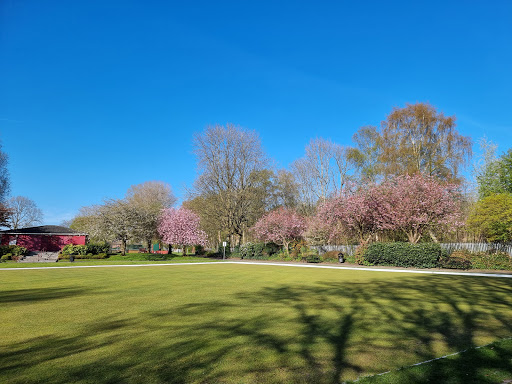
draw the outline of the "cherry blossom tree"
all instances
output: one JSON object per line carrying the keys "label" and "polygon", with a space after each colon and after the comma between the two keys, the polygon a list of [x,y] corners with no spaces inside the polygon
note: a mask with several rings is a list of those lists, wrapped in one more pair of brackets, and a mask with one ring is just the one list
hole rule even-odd
{"label": "cherry blossom tree", "polygon": [[207,242],[207,237],[205,232],[200,229],[200,220],[199,216],[190,210],[183,208],[168,208],[163,210],[159,221],[158,232],[163,241],[170,244],[169,253],[172,253],[172,244],[182,245],[185,253],[185,247],[192,245],[201,245],[206,246]]}
{"label": "cherry blossom tree", "polygon": [[353,192],[347,189],[338,197],[328,200],[319,207],[316,214],[317,218],[314,222],[321,223],[323,228],[329,228],[329,235],[327,241],[332,242],[341,237],[354,236],[358,237],[361,243],[367,243],[380,227],[379,211],[377,209],[380,200],[377,186],[371,182]]}
{"label": "cherry blossom tree", "polygon": [[425,233],[431,234],[432,238],[437,241],[432,231],[439,228],[451,229],[463,226],[462,197],[456,185],[442,182],[431,176],[418,174],[411,176],[398,176],[384,181],[379,187],[375,207],[380,229],[398,230],[406,234],[410,243],[417,243]]}
{"label": "cherry blossom tree", "polygon": [[259,240],[266,242],[273,242],[279,245],[282,245],[288,255],[290,242],[301,237],[306,228],[305,222],[304,218],[291,209],[283,208],[279,208],[279,209],[269,212],[257,221],[253,228],[253,232]]}

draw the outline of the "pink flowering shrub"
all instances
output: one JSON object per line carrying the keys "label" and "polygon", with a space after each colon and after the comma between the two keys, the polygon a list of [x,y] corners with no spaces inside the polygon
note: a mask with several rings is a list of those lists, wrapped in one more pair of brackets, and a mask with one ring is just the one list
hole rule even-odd
{"label": "pink flowering shrub", "polygon": [[287,254],[289,254],[288,249],[290,242],[301,237],[306,228],[305,222],[304,218],[292,210],[284,208],[279,208],[263,216],[254,226],[252,230],[255,235],[260,241],[267,242],[273,242],[284,247]]}

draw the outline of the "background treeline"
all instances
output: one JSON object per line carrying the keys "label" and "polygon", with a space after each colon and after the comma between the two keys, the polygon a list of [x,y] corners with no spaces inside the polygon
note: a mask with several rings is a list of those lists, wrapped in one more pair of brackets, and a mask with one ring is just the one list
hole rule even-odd
{"label": "background treeline", "polygon": [[[193,145],[198,172],[195,182],[189,189],[179,213],[169,209],[177,202],[170,186],[162,182],[152,181],[130,187],[123,199],[109,199],[100,204],[82,208],[77,216],[67,224],[77,230],[87,232],[93,242],[119,242],[124,253],[128,242],[142,243],[149,250],[152,242],[173,239],[184,247],[189,239],[207,236],[209,248],[216,249],[224,240],[232,248],[259,241],[277,244],[287,254],[300,243],[299,249],[315,244],[359,244],[394,241],[415,243],[430,242],[509,242],[512,238],[512,150],[498,157],[495,146],[486,140],[481,142],[484,154],[477,166],[472,169],[476,185],[465,178],[472,158],[472,139],[457,132],[455,116],[446,116],[430,104],[416,103],[393,109],[379,126],[365,126],[354,132],[352,145],[346,146],[321,137],[312,138],[298,158],[287,169],[279,168],[265,152],[257,132],[231,124],[210,126],[193,137]],[[182,218],[183,226],[198,219],[199,226],[187,230],[187,236],[180,236],[180,228],[170,228],[171,214]],[[168,219],[162,220],[162,212],[167,212]],[[163,222],[167,225],[165,232],[161,227]]]}

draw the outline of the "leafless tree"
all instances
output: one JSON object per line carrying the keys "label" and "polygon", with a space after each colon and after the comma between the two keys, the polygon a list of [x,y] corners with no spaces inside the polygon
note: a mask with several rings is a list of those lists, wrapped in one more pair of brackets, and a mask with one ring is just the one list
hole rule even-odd
{"label": "leafless tree", "polygon": [[16,229],[33,226],[38,223],[42,223],[43,215],[41,209],[39,209],[34,201],[24,196],[16,196],[11,198],[7,202],[7,207],[10,212],[9,213],[7,222],[7,226],[12,229]]}
{"label": "leafless tree", "polygon": [[254,174],[266,168],[268,161],[262,147],[259,137],[255,131],[248,130],[231,124],[225,126],[217,125],[208,127],[201,133],[195,135],[193,142],[199,175],[195,181],[193,196],[200,196],[208,202],[205,206],[209,210],[203,214],[210,217],[216,215],[222,229],[231,240],[241,242],[245,231],[249,224],[251,214],[259,202],[254,199],[254,189],[259,180]]}
{"label": "leafless tree", "polygon": [[329,196],[340,193],[343,188],[349,179],[350,167],[350,163],[347,158],[347,148],[328,140],[321,138],[311,139],[305,149],[305,156],[292,163],[291,168],[299,186],[302,203],[306,211],[310,211],[318,201],[325,201]]}

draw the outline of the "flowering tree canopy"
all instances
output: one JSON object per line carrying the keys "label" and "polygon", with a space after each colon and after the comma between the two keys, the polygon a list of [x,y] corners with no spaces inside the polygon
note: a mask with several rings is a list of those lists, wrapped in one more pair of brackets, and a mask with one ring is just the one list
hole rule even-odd
{"label": "flowering tree canopy", "polygon": [[[328,200],[318,208],[316,224],[320,223],[320,229],[328,228],[328,235],[326,240],[330,242],[346,235],[358,236],[361,243],[369,241],[378,231],[387,230],[404,232],[412,244],[418,242],[422,235],[427,232],[433,235],[431,230],[441,227],[458,227],[463,225],[461,203],[461,196],[456,185],[442,183],[434,177],[418,174],[413,176],[398,176],[386,180],[379,185],[370,183],[354,192],[346,192],[334,199]],[[308,232],[313,231],[309,227]]]}
{"label": "flowering tree canopy", "polygon": [[317,215],[319,218],[316,222],[324,222],[324,225],[329,228],[329,236],[326,240],[330,242],[341,237],[345,237],[348,234],[358,237],[361,243],[368,242],[379,228],[380,221],[376,207],[379,200],[378,188],[374,183],[369,183],[355,192],[351,192],[347,190],[338,197],[327,201],[318,208]]}
{"label": "flowering tree canopy", "polygon": [[456,185],[444,183],[431,176],[418,174],[411,176],[397,176],[382,183],[379,187],[379,195],[377,207],[379,220],[379,225],[381,229],[399,230],[406,234],[411,243],[416,243],[425,232],[441,227],[459,227],[463,225],[461,201],[461,195]]}
{"label": "flowering tree canopy", "polygon": [[270,212],[265,215],[254,225],[253,230],[254,233],[259,240],[266,242],[273,242],[277,244],[282,245],[287,253],[289,244],[293,240],[301,237],[306,228],[305,222],[304,218],[291,209],[281,208]]}
{"label": "flowering tree canopy", "polygon": [[206,245],[207,239],[205,232],[200,229],[200,220],[198,215],[188,209],[182,208],[168,208],[163,210],[159,221],[158,232],[164,242],[171,244],[176,244],[184,246],[191,245]]}

